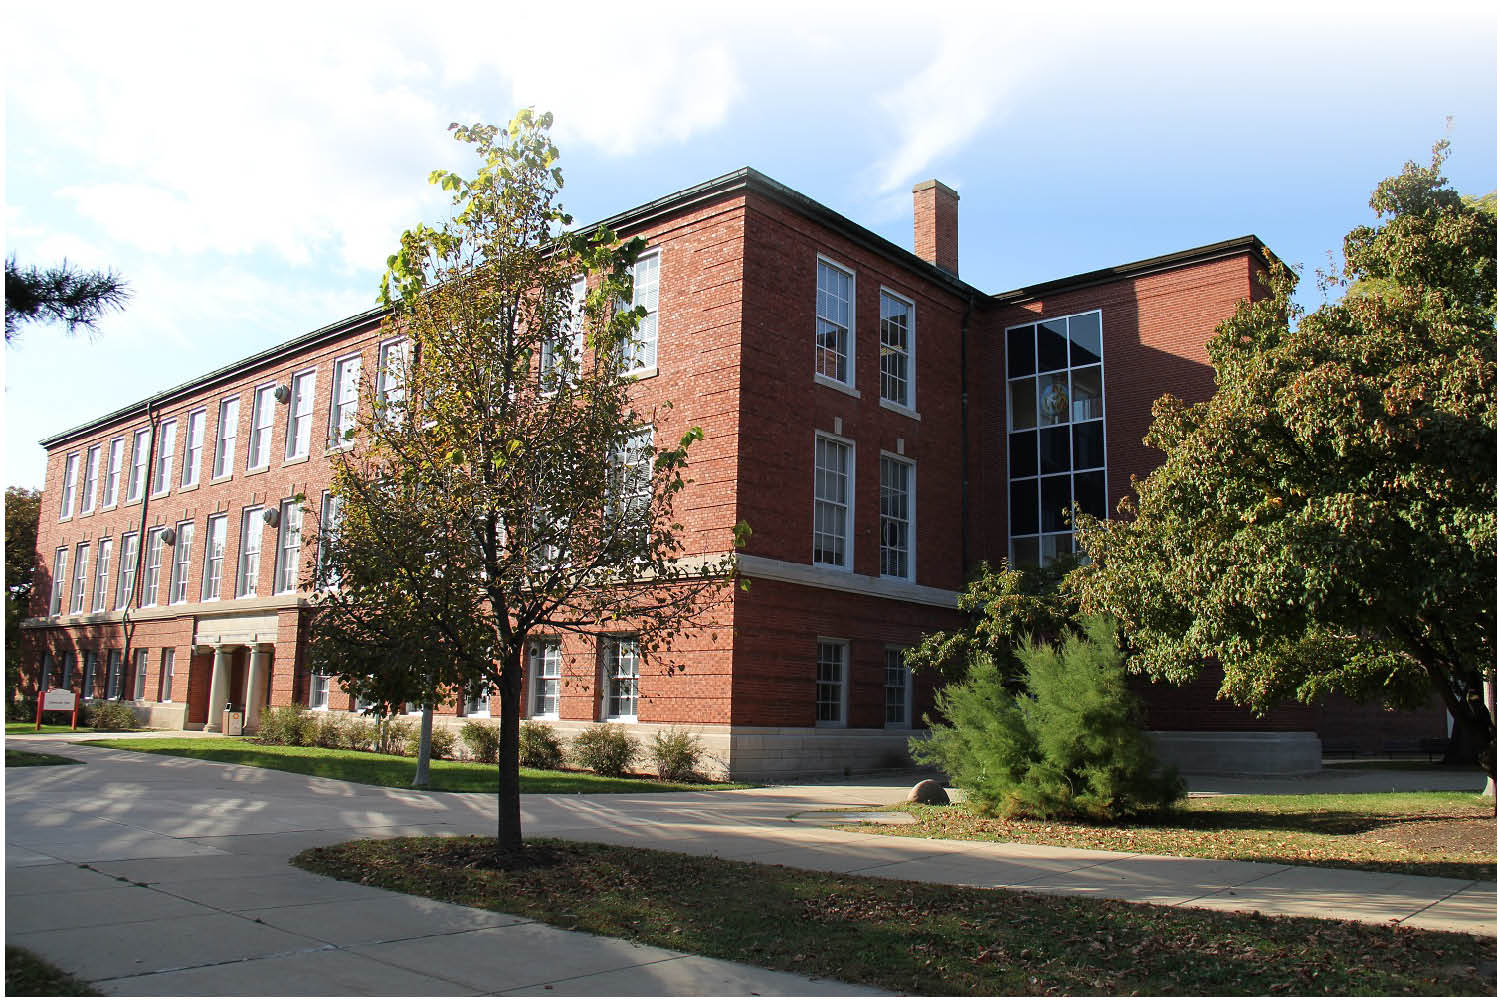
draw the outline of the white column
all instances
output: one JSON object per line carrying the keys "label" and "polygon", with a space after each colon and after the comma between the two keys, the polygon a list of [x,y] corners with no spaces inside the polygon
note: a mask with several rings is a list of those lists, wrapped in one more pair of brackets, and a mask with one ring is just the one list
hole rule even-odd
{"label": "white column", "polygon": [[205,727],[206,732],[222,732],[222,717],[230,683],[232,647],[220,644],[214,646],[214,659],[208,709],[208,715]]}
{"label": "white column", "polygon": [[257,731],[261,711],[264,705],[266,682],[269,668],[268,662],[274,647],[268,643],[258,643],[251,646],[251,654],[247,674],[245,700],[245,729],[249,732]]}

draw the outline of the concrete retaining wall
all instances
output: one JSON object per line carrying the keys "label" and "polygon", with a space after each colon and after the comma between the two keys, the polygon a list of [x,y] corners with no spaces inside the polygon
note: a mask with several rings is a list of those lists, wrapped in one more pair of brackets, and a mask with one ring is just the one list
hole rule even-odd
{"label": "concrete retaining wall", "polygon": [[1315,773],[1321,769],[1322,749],[1316,732],[1151,732],[1159,758],[1188,774],[1281,776]]}

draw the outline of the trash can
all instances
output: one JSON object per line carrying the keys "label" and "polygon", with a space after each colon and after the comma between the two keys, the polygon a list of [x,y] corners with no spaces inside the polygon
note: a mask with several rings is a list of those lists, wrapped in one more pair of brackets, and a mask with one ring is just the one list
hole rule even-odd
{"label": "trash can", "polygon": [[227,704],[223,713],[222,726],[222,733],[226,736],[243,736],[244,718],[244,713],[231,704]]}

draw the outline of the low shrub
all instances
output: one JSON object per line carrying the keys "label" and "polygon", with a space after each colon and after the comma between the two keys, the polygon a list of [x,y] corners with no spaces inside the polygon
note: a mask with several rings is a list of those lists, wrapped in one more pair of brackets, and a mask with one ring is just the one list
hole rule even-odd
{"label": "low shrub", "polygon": [[580,734],[574,739],[571,749],[571,758],[582,767],[606,777],[619,777],[640,755],[640,745],[620,727],[606,723],[591,727]]}
{"label": "low shrub", "polygon": [[654,734],[648,753],[659,777],[666,781],[679,781],[690,780],[696,777],[699,764],[705,753],[705,749],[699,737],[688,730],[673,727]]}
{"label": "low shrub", "polygon": [[566,760],[563,743],[551,726],[540,723],[527,721],[521,725],[519,735],[519,762],[522,767],[545,770],[559,770]]}
{"label": "low shrub", "polygon": [[118,701],[87,701],[83,715],[84,724],[97,730],[127,730],[136,728],[138,724],[135,714],[131,707]]}
{"label": "low shrub", "polygon": [[313,745],[324,748],[341,749],[347,746],[344,730],[344,721],[341,713],[323,712],[318,714],[316,721],[317,728],[313,741]]}
{"label": "low shrub", "polygon": [[370,752],[374,749],[378,739],[379,732],[377,723],[371,718],[360,715],[353,715],[343,726],[343,746],[350,750]]}
{"label": "low shrub", "polygon": [[[434,725],[431,735],[430,744],[430,751],[432,759],[450,759],[454,757],[457,741],[457,737],[453,730],[445,726]],[[413,750],[415,754],[415,740]]]}
{"label": "low shrub", "polygon": [[1058,647],[1025,643],[1017,655],[1022,666],[1021,691],[1015,691],[991,659],[977,661],[964,681],[939,690],[935,705],[947,722],[931,724],[930,738],[910,741],[914,758],[941,767],[965,794],[969,807],[982,814],[1043,818],[1079,818],[1108,821],[1166,810],[1185,794],[1185,785],[1174,769],[1161,767],[1142,725],[1139,699],[1127,688],[1123,660],[1110,619],[1089,619],[1084,636],[1071,635]]}
{"label": "low shrub", "polygon": [[467,749],[468,755],[476,761],[484,763],[494,763],[498,762],[499,746],[499,728],[495,724],[471,719],[465,722],[460,732],[460,736]]}
{"label": "low shrub", "polygon": [[411,748],[414,726],[410,720],[402,718],[387,718],[379,723],[376,745],[376,752],[406,756],[415,751]]}
{"label": "low shrub", "polygon": [[311,714],[301,707],[293,705],[269,708],[262,712],[255,741],[264,744],[294,746],[309,745],[302,742],[305,731],[311,726],[316,726],[316,720],[305,718]]}

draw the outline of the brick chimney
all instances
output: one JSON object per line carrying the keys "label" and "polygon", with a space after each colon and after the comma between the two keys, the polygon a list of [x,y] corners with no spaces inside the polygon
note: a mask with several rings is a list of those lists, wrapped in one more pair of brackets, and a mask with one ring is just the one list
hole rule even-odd
{"label": "brick chimney", "polygon": [[956,276],[958,272],[958,249],[957,245],[958,225],[957,205],[959,196],[953,189],[934,179],[917,183],[913,188],[914,204],[914,251],[917,255]]}

